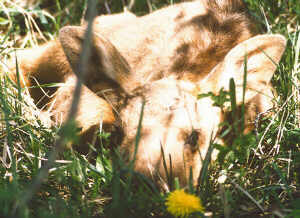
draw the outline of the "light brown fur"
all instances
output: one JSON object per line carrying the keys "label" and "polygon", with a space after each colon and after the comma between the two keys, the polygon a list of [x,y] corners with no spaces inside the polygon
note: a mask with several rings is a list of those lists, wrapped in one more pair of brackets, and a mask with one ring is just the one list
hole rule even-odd
{"label": "light brown fur", "polygon": [[[92,55],[81,95],[81,101],[76,119],[84,134],[102,122],[107,125],[114,125],[117,119],[124,134],[121,147],[125,157],[132,159],[138,123],[142,105],[145,99],[145,109],[135,167],[136,170],[158,181],[165,178],[161,148],[162,145],[167,160],[171,155],[173,172],[183,185],[187,183],[191,167],[193,171],[193,180],[195,184],[202,165],[201,160],[206,154],[210,139],[218,133],[218,126],[226,117],[219,107],[214,107],[211,98],[197,99],[197,93],[205,93],[210,91],[217,94],[221,88],[228,89],[229,79],[234,77],[237,87],[237,104],[242,104],[243,70],[244,57],[247,53],[248,73],[245,101],[246,107],[246,120],[253,121],[257,113],[263,112],[271,107],[270,88],[269,82],[277,66],[269,58],[278,63],[285,47],[285,39],[279,35],[258,35],[242,1],[238,0],[203,0],[172,5],[142,17],[136,17],[128,12],[112,16],[99,16],[93,26]],[[56,98],[48,99],[43,104],[51,102],[54,121],[63,120],[72,100],[71,97],[76,79],[72,70],[78,63],[84,32],[83,27],[65,27],[60,32],[58,39],[36,49],[24,51],[25,55],[20,57],[20,68],[25,78],[25,84],[31,86],[34,82],[32,75],[39,83],[58,82],[65,84],[56,91]],[[36,103],[42,94],[36,89],[30,92]],[[246,131],[252,130],[253,124],[246,125]]]}

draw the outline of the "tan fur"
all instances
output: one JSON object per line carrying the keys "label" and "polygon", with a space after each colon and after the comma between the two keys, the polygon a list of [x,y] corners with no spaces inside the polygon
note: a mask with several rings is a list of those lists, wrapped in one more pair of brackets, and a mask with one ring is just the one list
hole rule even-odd
{"label": "tan fur", "polygon": [[[116,15],[98,17],[94,23],[94,31],[92,42],[92,56],[89,62],[83,90],[81,94],[81,101],[76,119],[84,135],[102,123],[112,126],[118,119],[125,138],[121,139],[121,149],[125,157],[132,158],[140,114],[143,102],[146,101],[135,169],[158,182],[165,177],[161,147],[163,148],[167,162],[172,159],[173,175],[179,178],[181,184],[187,184],[191,167],[193,171],[193,180],[195,184],[202,166],[202,159],[206,154],[210,140],[218,135],[218,125],[227,118],[226,113],[213,105],[211,98],[197,99],[197,93],[213,92],[217,94],[221,88],[228,89],[229,79],[234,77],[237,87],[237,104],[242,104],[242,96],[244,59],[247,54],[248,78],[245,98],[246,110],[245,119],[250,122],[245,131],[250,131],[253,127],[252,123],[257,113],[263,112],[271,107],[271,88],[269,82],[285,48],[285,39],[279,35],[258,35],[242,1],[238,0],[203,0],[172,5],[142,17],[136,17],[128,12]],[[65,27],[60,31],[59,39],[36,49],[24,51],[24,56],[20,56],[20,66],[27,86],[34,83],[33,76],[39,83],[58,82],[65,84],[56,91],[56,98],[44,102],[51,110],[55,121],[64,120],[70,104],[76,78],[72,72],[78,63],[85,27]],[[37,102],[42,93],[36,90],[31,90],[32,96]]]}

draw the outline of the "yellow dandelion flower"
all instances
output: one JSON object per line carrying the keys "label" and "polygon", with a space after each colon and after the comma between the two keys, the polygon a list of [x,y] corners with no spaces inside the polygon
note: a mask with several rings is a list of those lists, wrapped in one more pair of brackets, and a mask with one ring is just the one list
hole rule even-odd
{"label": "yellow dandelion flower", "polygon": [[184,190],[176,190],[170,194],[167,198],[166,203],[168,213],[169,212],[176,217],[187,217],[189,214],[197,212],[202,212],[205,210],[204,209],[199,198],[193,195],[185,193]]}

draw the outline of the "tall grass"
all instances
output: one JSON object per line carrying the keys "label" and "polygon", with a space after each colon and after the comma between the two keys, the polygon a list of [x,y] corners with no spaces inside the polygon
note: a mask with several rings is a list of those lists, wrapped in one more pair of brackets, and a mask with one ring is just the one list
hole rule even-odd
{"label": "tall grass", "polygon": [[[14,55],[14,48],[30,47],[56,37],[58,29],[67,24],[79,24],[85,15],[88,8],[85,0],[49,1],[45,0],[35,1],[33,5],[21,7],[16,1],[3,0],[0,4],[0,49],[2,72],[0,83],[0,159],[0,217],[173,217],[166,211],[165,200],[169,193],[158,190],[150,180],[126,167],[117,149],[109,150],[107,145],[111,139],[110,133],[100,131],[98,136],[101,140],[100,148],[93,148],[96,152],[95,162],[89,162],[87,157],[70,148],[62,150],[48,170],[48,175],[39,180],[40,172],[47,164],[54,145],[60,133],[56,127],[50,127],[46,121],[41,120],[42,114],[33,104],[26,89],[22,89],[11,82],[4,74],[8,71],[4,60]],[[283,1],[264,1],[246,0],[252,13],[265,31],[283,34],[288,40],[287,48],[272,82],[278,94],[273,96],[276,106],[269,117],[261,120],[258,116],[255,131],[246,135],[238,133],[236,138],[226,147],[215,145],[221,152],[216,162],[210,163],[208,157],[200,178],[200,185],[196,191],[191,186],[189,191],[200,196],[207,215],[218,217],[254,217],[258,216],[283,217],[300,217],[300,162],[299,93],[299,70],[300,33],[299,29],[300,15],[300,4],[297,0]],[[140,15],[175,2],[170,0],[160,1],[134,1],[131,10]],[[108,1],[99,1],[97,8],[100,13],[121,12],[126,1]],[[77,132],[67,130],[68,140],[65,144],[71,144]],[[170,177],[170,192],[180,185]],[[41,185],[34,191],[31,185],[38,181]]]}

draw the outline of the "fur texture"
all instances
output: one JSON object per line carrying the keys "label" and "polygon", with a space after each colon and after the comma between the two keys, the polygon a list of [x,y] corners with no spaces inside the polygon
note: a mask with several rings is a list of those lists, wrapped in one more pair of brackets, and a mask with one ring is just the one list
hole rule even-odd
{"label": "fur texture", "polygon": [[[143,102],[145,102],[144,115],[135,168],[157,182],[165,179],[161,147],[163,148],[166,160],[171,158],[173,175],[179,178],[181,184],[186,184],[189,177],[190,167],[193,171],[193,180],[195,184],[202,166],[202,161],[207,151],[210,139],[218,134],[218,124],[227,119],[226,112],[214,106],[210,98],[197,99],[197,94],[209,92],[218,93],[221,88],[228,90],[229,79],[234,77],[237,88],[237,104],[243,103],[243,80],[245,55],[247,59],[248,77],[244,102],[246,106],[245,120],[249,121],[245,131],[250,131],[253,127],[252,123],[257,113],[263,112],[271,107],[271,88],[269,82],[285,48],[285,39],[279,35],[258,35],[254,23],[248,14],[244,3],[239,0],[203,0],[177,4],[161,9],[142,17],[137,17],[128,12],[109,16],[100,16],[95,20],[92,44],[92,54],[81,97],[81,101],[76,119],[84,135],[93,130],[101,123],[109,126],[118,124],[125,136],[120,139],[124,157],[133,158],[136,132]],[[69,107],[76,78],[72,70],[78,63],[84,32],[84,27],[63,27],[58,39],[38,48],[24,51],[20,56],[20,68],[24,79],[23,85],[31,86],[37,82],[41,84],[56,82],[65,84],[57,90],[45,90],[55,94],[55,98],[46,98],[41,106],[48,105],[52,112],[54,121],[64,120]],[[37,103],[43,93],[38,89],[31,89],[31,95]]]}

